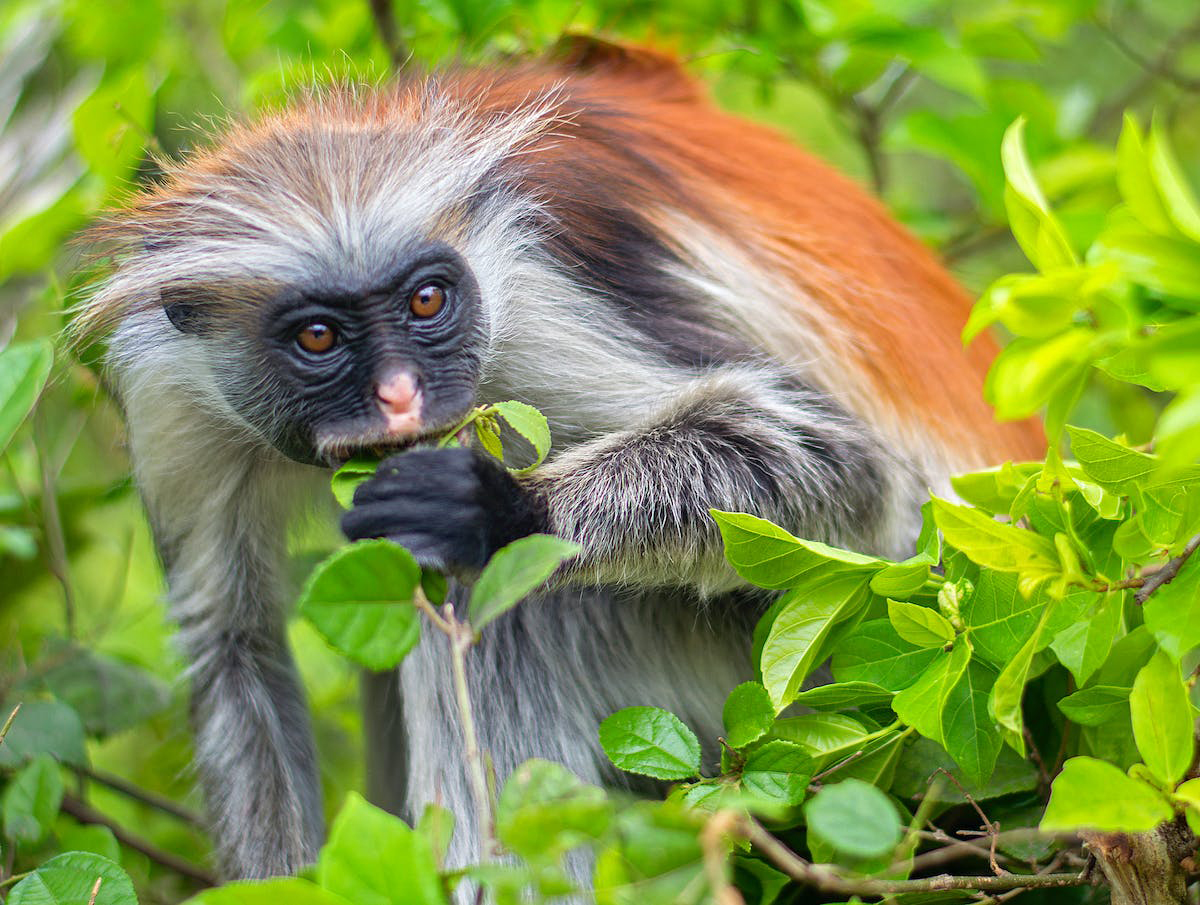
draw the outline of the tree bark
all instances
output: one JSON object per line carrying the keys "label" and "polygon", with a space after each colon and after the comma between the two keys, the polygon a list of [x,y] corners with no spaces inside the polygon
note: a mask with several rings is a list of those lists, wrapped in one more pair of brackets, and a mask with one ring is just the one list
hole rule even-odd
{"label": "tree bark", "polygon": [[1143,833],[1082,833],[1086,846],[1095,857],[1111,888],[1112,905],[1182,905],[1186,902],[1187,872],[1181,862],[1193,854],[1197,840],[1184,819],[1180,816],[1175,821],[1163,824],[1154,831]]}

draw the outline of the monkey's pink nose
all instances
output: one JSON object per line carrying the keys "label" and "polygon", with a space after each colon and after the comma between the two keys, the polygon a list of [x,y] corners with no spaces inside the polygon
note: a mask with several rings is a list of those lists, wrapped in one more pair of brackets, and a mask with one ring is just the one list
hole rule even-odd
{"label": "monkey's pink nose", "polygon": [[381,410],[387,422],[388,433],[397,436],[405,436],[417,433],[421,426],[421,394],[412,375],[406,372],[398,372],[387,376],[377,383],[375,393]]}

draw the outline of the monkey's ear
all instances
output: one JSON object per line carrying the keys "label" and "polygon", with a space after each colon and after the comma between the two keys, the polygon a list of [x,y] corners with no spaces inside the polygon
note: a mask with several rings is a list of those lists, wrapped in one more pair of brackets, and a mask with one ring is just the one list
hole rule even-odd
{"label": "monkey's ear", "polygon": [[202,333],[206,324],[205,309],[201,293],[193,287],[167,286],[160,291],[160,300],[165,314],[176,329],[183,333],[197,335]]}
{"label": "monkey's ear", "polygon": [[696,83],[682,67],[677,59],[668,53],[649,48],[615,43],[591,35],[568,34],[561,36],[549,52],[550,59],[561,67],[583,73],[592,73],[634,81],[643,84],[652,83],[657,93],[680,99],[695,100],[703,94]]}

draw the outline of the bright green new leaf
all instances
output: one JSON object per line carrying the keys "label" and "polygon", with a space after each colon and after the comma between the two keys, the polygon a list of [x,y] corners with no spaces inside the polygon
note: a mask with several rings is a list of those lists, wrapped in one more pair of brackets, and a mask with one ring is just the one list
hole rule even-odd
{"label": "bright green new leaf", "polygon": [[1060,568],[1057,551],[1051,541],[1034,533],[1015,526],[1001,523],[977,510],[954,504],[935,497],[933,501],[935,519],[947,542],[980,565],[1002,571],[1017,572],[1025,575],[1049,577],[1058,573]]}
{"label": "bright green new leaf", "polygon": [[874,858],[889,854],[901,840],[901,826],[899,816],[893,804],[882,791],[871,785],[855,779],[823,787],[804,808],[810,835],[837,851],[852,858]]}
{"label": "bright green new leaf", "polygon": [[1186,687],[1182,680],[1179,662],[1163,651],[1158,651],[1139,672],[1134,681],[1129,700],[1134,736],[1140,754],[1153,775],[1167,785],[1174,785],[1185,773],[1193,757],[1194,745],[1194,718]]}
{"label": "bright green new leaf", "polygon": [[523,402],[511,400],[494,404],[491,408],[514,430],[530,443],[536,454],[535,461],[525,468],[519,469],[516,473],[525,473],[531,471],[541,464],[551,448],[551,435],[547,419],[539,410]]}
{"label": "bright green new leaf", "polygon": [[770,731],[775,719],[775,708],[768,692],[760,683],[746,682],[736,687],[727,697],[722,714],[727,744],[734,748],[741,748],[755,741]]}
{"label": "bright green new leaf", "polygon": [[1190,311],[1200,310],[1200,286],[1196,282],[1200,275],[1196,244],[1183,239],[1150,234],[1126,225],[1110,227],[1100,235],[1089,251],[1089,259],[1097,263],[1112,262],[1119,267],[1124,278],[1133,283],[1143,286],[1154,294],[1165,297],[1177,307]]}
{"label": "bright green new leaf", "polygon": [[302,592],[297,609],[334,648],[361,665],[374,670],[394,668],[418,642],[420,635],[420,617],[412,602],[414,592],[420,581],[420,568],[407,550],[385,539],[354,543],[329,556],[310,576]]}
{"label": "bright green new leaf", "polygon": [[1102,727],[1112,722],[1120,720],[1122,716],[1128,714],[1130,689],[1126,687],[1106,685],[1095,685],[1080,690],[1058,701],[1058,708],[1072,721],[1081,725]]}
{"label": "bright green new leaf", "polygon": [[871,577],[870,586],[872,592],[880,596],[906,600],[923,589],[930,578],[930,566],[937,563],[932,557],[919,554],[908,561],[888,565]]}
{"label": "bright green new leaf", "polygon": [[856,571],[832,574],[823,583],[806,585],[785,594],[786,603],[775,618],[760,655],[760,668],[762,683],[770,694],[777,710],[781,710],[793,700],[803,680],[829,653],[826,645],[831,633],[838,625],[859,614],[869,601],[868,585],[869,573]]}
{"label": "bright green new leaf", "polygon": [[1118,162],[1116,180],[1122,199],[1141,223],[1154,232],[1168,235],[1174,231],[1168,211],[1163,205],[1152,176],[1150,164],[1141,129],[1133,115],[1127,111],[1117,147]]}
{"label": "bright green new leaf", "polygon": [[1127,492],[1153,473],[1155,466],[1154,457],[1123,446],[1091,430],[1068,426],[1067,431],[1070,436],[1073,454],[1089,478],[1104,487],[1121,492]]}
{"label": "bright green new leaf", "polygon": [[747,514],[710,510],[721,532],[727,560],[744,579],[760,587],[774,589],[794,588],[815,581],[824,582],[838,573],[849,572],[869,575],[884,568],[887,563],[876,558],[831,547],[817,542],[798,539],[785,530],[766,520]]}
{"label": "bright green new leaf", "polygon": [[35,844],[41,841],[49,832],[62,800],[64,790],[59,765],[49,754],[40,754],[13,776],[4,790],[0,806],[5,836],[22,843]]}
{"label": "bright green new leaf", "polygon": [[701,749],[695,734],[672,713],[656,707],[629,707],[618,711],[605,719],[599,727],[600,742],[607,756],[619,768],[630,772],[666,780],[681,780],[699,776]]}
{"label": "bright green new leaf", "polygon": [[951,485],[956,495],[968,504],[984,509],[993,514],[1007,514],[1017,496],[1033,476],[1039,474],[1042,469],[1041,463],[1018,463],[1007,462],[994,468],[951,476]]}
{"label": "bright green new leaf", "polygon": [[1096,758],[1081,756],[1067,760],[1058,776],[1053,780],[1050,799],[1038,828],[1043,832],[1066,832],[1084,829],[1106,832],[1146,832],[1173,817],[1172,808],[1158,791],[1145,782],[1129,777],[1117,767]]}
{"label": "bright green new leaf", "polygon": [[783,740],[773,740],[753,749],[748,755],[742,771],[741,782],[743,789],[772,801],[777,801],[790,806],[800,805],[806,797],[808,785],[814,772],[814,761],[805,748],[798,744]]}
{"label": "bright green new leaf", "polygon": [[1055,406],[1065,406],[1068,411],[1074,401],[1075,386],[1089,372],[1093,359],[1109,350],[1091,329],[1076,327],[1065,330],[1053,338],[1042,340],[1019,338],[1006,345],[994,361],[985,381],[985,397],[995,407],[997,418],[1012,419],[1030,416],[1044,406],[1050,409],[1047,418],[1047,433],[1055,437],[1066,414],[1065,410],[1052,420]]}
{"label": "bright green new leaf", "polygon": [[1164,465],[1176,468],[1191,465],[1200,459],[1200,386],[1183,391],[1171,401],[1163,411],[1155,431],[1156,450]]}
{"label": "bright green new leaf", "polygon": [[903,722],[927,737],[944,744],[944,712],[952,693],[966,671],[971,656],[970,645],[963,640],[948,653],[941,652],[913,684],[897,693],[892,703],[892,708]]}
{"label": "bright green new leaf", "polygon": [[1185,803],[1196,811],[1200,811],[1200,779],[1191,779],[1182,783],[1175,789],[1173,794],[1176,799]]}
{"label": "bright green new leaf", "polygon": [[582,548],[577,544],[548,534],[534,534],[514,541],[494,554],[472,589],[470,601],[470,620],[477,631],[514,606],[544,583],[566,559],[578,554]]}
{"label": "bright green new leaf", "polygon": [[1078,260],[1062,227],[1054,216],[1038,184],[1024,150],[1023,133],[1025,121],[1021,116],[1006,130],[1001,147],[1001,157],[1006,179],[1005,203],[1014,237],[1028,258],[1040,272],[1077,264]]}
{"label": "bright green new leaf", "polygon": [[944,647],[955,639],[955,630],[949,621],[935,609],[917,604],[904,603],[889,599],[887,603],[889,620],[901,638],[920,647]]}
{"label": "bright green new leaf", "polygon": [[4,451],[18,428],[33,408],[48,378],[53,362],[53,349],[49,340],[42,339],[13,345],[0,350],[0,454]]}
{"label": "bright green new leaf", "polygon": [[331,478],[331,489],[339,505],[345,509],[351,508],[355,491],[359,485],[370,479],[374,475],[379,463],[378,459],[361,456],[351,458],[338,469]]}
{"label": "bright green new leaf", "polygon": [[6,905],[137,905],[137,897],[131,880],[118,864],[99,855],[81,852],[68,852],[51,858],[14,886],[6,899]]}
{"label": "bright green new leaf", "polygon": [[445,905],[446,901],[431,846],[427,838],[411,829],[401,819],[370,804],[358,794],[351,792],[330,828],[328,841],[321,851],[316,870],[319,883],[323,889],[358,905]]}
{"label": "bright green new leaf", "polygon": [[1155,118],[1151,125],[1146,147],[1152,179],[1159,191],[1159,196],[1170,220],[1179,231],[1194,242],[1200,242],[1200,205],[1175,156],[1161,120]]}
{"label": "bright green new leaf", "polygon": [[1021,705],[1024,689],[1029,677],[1035,654],[1045,647],[1046,626],[1054,610],[1054,604],[1046,604],[1043,609],[1035,628],[1013,657],[1003,668],[992,689],[988,708],[996,720],[1007,732],[1005,738],[1021,755],[1025,753],[1023,730],[1024,726]]}

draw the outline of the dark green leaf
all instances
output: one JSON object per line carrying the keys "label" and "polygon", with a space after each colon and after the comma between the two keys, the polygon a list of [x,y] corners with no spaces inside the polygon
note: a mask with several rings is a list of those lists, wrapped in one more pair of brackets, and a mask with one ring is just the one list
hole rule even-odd
{"label": "dark green leaf", "polygon": [[900,841],[901,827],[898,812],[882,791],[859,780],[850,779],[841,783],[824,786],[804,808],[810,834],[840,853],[855,858],[873,858],[889,854]]}
{"label": "dark green leaf", "polygon": [[[0,744],[0,767],[11,768],[21,765],[40,753],[49,754],[61,762],[75,766],[86,766],[87,758],[84,742],[84,729],[79,717],[72,708],[59,701],[44,699],[28,699],[20,702],[21,707],[8,733]],[[6,718],[20,698],[7,701],[0,709],[0,724]]]}
{"label": "dark green leaf", "polygon": [[1102,727],[1128,714],[1130,688],[1104,685],[1096,685],[1081,690],[1069,695],[1058,702],[1058,707],[1069,719],[1081,725]]}
{"label": "dark green leaf", "polygon": [[17,429],[33,408],[49,375],[53,360],[53,348],[48,340],[42,339],[29,342],[16,344],[0,350],[0,454],[4,451]]}
{"label": "dark green leaf", "polygon": [[754,682],[747,682],[736,687],[727,698],[722,712],[727,744],[735,748],[741,748],[755,741],[771,729],[775,718],[775,710],[769,694],[763,686]]}
{"label": "dark green leaf", "polygon": [[45,838],[58,811],[63,795],[63,786],[58,763],[48,754],[40,754],[14,775],[4,790],[1,809],[5,836],[19,842],[34,844]]}
{"label": "dark green leaf", "polygon": [[867,682],[894,692],[899,691],[911,685],[939,655],[940,651],[932,648],[922,649],[901,639],[887,619],[867,621],[859,626],[838,645],[833,657],[832,668],[834,677],[839,683],[852,682]]}
{"label": "dark green leaf", "polygon": [[795,696],[794,703],[816,710],[839,710],[855,708],[869,708],[891,703],[894,692],[870,682],[853,681],[833,683],[814,687],[801,692]]}
{"label": "dark green leaf", "polygon": [[744,789],[773,801],[778,801],[788,805],[798,805],[802,803],[814,771],[814,761],[805,749],[796,743],[780,740],[773,740],[753,749],[748,756],[742,772],[741,782]]}
{"label": "dark green leaf", "polygon": [[[69,852],[51,858],[13,887],[6,901],[8,905],[137,905],[137,898],[132,882],[118,864],[98,855],[80,852]],[[92,894],[100,880],[99,887],[93,901]]]}
{"label": "dark green leaf", "polygon": [[898,692],[892,703],[892,708],[904,723],[917,729],[922,735],[940,742],[944,741],[944,714],[952,693],[966,671],[971,656],[969,644],[959,643],[948,653],[938,651],[938,655],[912,685]]}
{"label": "dark green leaf", "polygon": [[942,742],[947,751],[962,768],[967,778],[974,783],[983,784],[991,777],[1001,746],[1001,738],[988,711],[989,694],[996,677],[995,672],[973,661],[947,695],[942,715]]}

